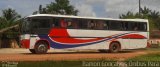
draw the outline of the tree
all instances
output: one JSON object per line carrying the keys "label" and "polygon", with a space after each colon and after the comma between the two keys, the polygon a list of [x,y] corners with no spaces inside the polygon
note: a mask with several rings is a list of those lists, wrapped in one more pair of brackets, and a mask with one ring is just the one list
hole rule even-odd
{"label": "tree", "polygon": [[0,24],[0,29],[4,29],[5,28],[13,25],[18,24],[18,23],[20,20],[21,16],[14,10],[10,8],[7,9],[3,10],[2,11],[2,17],[0,17],[0,21],[1,25]]}
{"label": "tree", "polygon": [[43,8],[41,4],[39,7],[39,11],[35,11],[33,14],[39,13],[42,14],[55,14],[68,15],[77,15],[78,11],[77,9],[76,11],[72,5],[70,5],[69,0],[55,0],[55,2],[50,2],[52,3],[45,5],[47,6]]}
{"label": "tree", "polygon": [[123,14],[119,16],[119,18],[124,19],[131,18],[129,19],[139,18],[139,14],[138,13],[134,14],[133,12],[129,11],[125,14]]}
{"label": "tree", "polygon": [[[0,36],[1,34],[0,39],[0,45],[1,43],[1,38],[2,40],[8,38],[6,39],[10,38],[14,38],[15,39],[10,39],[12,43],[13,41],[15,43],[19,33],[18,27],[19,29],[19,24],[21,21],[21,16],[14,10],[10,8],[9,8],[7,9],[2,10],[2,16],[0,18],[0,25],[1,23],[0,28]],[[8,41],[7,43],[9,43]],[[6,43],[5,45],[7,45]]]}

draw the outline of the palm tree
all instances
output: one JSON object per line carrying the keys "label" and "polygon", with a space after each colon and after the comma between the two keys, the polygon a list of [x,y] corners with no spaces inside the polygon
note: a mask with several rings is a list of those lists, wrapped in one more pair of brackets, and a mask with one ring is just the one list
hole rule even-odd
{"label": "palm tree", "polygon": [[[18,28],[19,24],[21,20],[20,15],[14,10],[10,8],[7,9],[3,10],[2,11],[2,16],[0,18],[0,25],[1,23],[0,28],[0,34],[3,35],[3,37],[11,37],[15,36],[15,32],[16,34],[17,32],[18,31],[12,28]],[[0,39],[1,41],[2,37],[1,35]],[[16,41],[15,38],[14,41]]]}
{"label": "palm tree", "polygon": [[135,14],[132,12],[129,11],[125,14],[123,14],[119,16],[119,18],[124,19],[130,18],[131,19],[138,18],[138,14],[137,13]]}
{"label": "palm tree", "polygon": [[0,17],[0,24],[1,22],[0,29],[0,33],[4,33],[2,32],[9,30],[11,28],[16,26],[17,28],[19,21],[20,23],[21,16],[14,10],[10,8],[7,9],[3,10],[2,11],[2,17]]}
{"label": "palm tree", "polygon": [[159,18],[160,14],[160,13],[154,10],[155,11],[151,11],[149,17],[154,18],[154,19]]}

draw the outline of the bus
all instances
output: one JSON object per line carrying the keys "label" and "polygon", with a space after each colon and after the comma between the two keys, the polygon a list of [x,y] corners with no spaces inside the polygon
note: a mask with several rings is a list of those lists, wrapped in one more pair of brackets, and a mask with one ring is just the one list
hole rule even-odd
{"label": "bus", "polygon": [[48,52],[47,51],[50,49],[81,49],[79,50],[85,49],[104,50],[111,52],[118,52],[124,49],[136,49],[145,48],[148,46],[147,41],[149,38],[149,24],[147,19],[118,19],[106,18],[86,17],[75,16],[63,15],[43,14],[38,14],[36,15],[31,15],[25,18],[24,22],[22,24],[22,33],[20,36],[20,41],[21,45],[30,50],[31,53],[43,54]]}

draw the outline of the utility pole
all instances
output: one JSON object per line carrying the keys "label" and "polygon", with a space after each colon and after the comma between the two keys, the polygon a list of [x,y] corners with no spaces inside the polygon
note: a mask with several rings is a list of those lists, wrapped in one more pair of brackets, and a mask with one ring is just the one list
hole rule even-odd
{"label": "utility pole", "polygon": [[140,17],[141,9],[141,0],[139,0],[139,15]]}

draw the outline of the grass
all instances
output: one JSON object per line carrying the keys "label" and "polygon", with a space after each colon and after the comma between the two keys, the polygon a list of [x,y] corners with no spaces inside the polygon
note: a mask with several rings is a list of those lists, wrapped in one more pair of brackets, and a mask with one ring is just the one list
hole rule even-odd
{"label": "grass", "polygon": [[160,48],[148,48],[144,50],[149,53],[144,55],[143,55],[131,58],[130,58],[125,61],[160,61]]}
{"label": "grass", "polygon": [[[23,62],[9,62],[5,63],[6,64],[11,63],[10,65],[15,65],[13,63],[18,63],[17,66],[9,66],[12,67],[85,67],[84,64],[85,63],[91,62],[95,62],[98,63],[99,62],[100,63],[104,61],[106,62],[111,61],[115,62],[117,60],[109,59],[99,58],[101,59],[83,59],[77,60],[63,61],[31,61],[25,62],[27,61]],[[2,66],[2,64],[5,64],[3,63],[0,63],[0,67]],[[90,66],[85,66],[88,67],[92,67]],[[98,66],[96,67],[100,67],[102,66]],[[3,66],[3,67],[7,67],[5,66]]]}
{"label": "grass", "polygon": [[18,67],[81,67],[82,64],[81,61],[40,61],[42,62],[38,61],[40,62],[20,62],[18,65]]}
{"label": "grass", "polygon": [[148,53],[150,54],[143,55],[136,57],[125,60],[128,61],[160,61],[160,52],[156,53]]}
{"label": "grass", "polygon": [[[86,62],[90,61],[91,62],[101,62],[106,61],[104,62],[113,61],[112,63],[115,63],[116,60],[109,59],[105,59],[101,58],[103,59],[95,59],[97,60],[90,59],[86,59],[74,61],[46,61],[32,62],[20,62],[18,63],[18,67],[86,67],[84,66],[83,65],[84,60]],[[130,58],[124,61],[124,62],[128,63],[126,62],[132,61],[136,63],[138,61],[142,63],[145,62],[147,65],[147,61],[155,61],[153,62],[158,61],[160,62],[160,52],[157,53],[150,53],[145,55],[137,56],[139,57]],[[85,66],[88,67],[93,67],[91,66]],[[102,67],[100,66],[95,66],[98,67]]]}

